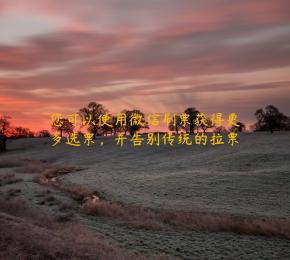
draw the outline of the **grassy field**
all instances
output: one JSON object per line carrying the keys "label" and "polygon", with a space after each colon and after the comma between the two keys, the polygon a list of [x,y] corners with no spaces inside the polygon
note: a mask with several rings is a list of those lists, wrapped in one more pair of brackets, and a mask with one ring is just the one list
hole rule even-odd
{"label": "grassy field", "polygon": [[[183,145],[152,147],[145,145],[134,149],[129,143],[119,148],[112,137],[99,137],[93,147],[70,147],[64,144],[52,147],[52,139],[26,139],[10,141],[8,145],[9,151],[0,157],[1,195],[2,204],[1,213],[19,218],[24,223],[28,222],[32,225],[37,225],[25,216],[7,210],[7,202],[18,213],[19,201],[25,201],[31,211],[46,215],[59,225],[81,225],[83,232],[90,232],[89,241],[99,238],[98,243],[105,243],[102,248],[112,247],[115,253],[113,260],[120,251],[123,259],[141,257],[157,258],[208,259],[290,259],[290,133],[272,133],[240,134],[239,144],[233,147],[228,145],[200,147],[195,145],[187,147]],[[99,257],[105,259],[110,249],[100,251]],[[99,252],[92,252],[88,259],[94,259]],[[56,254],[71,246],[65,244]],[[93,198],[93,194],[98,198],[97,203]],[[76,258],[80,258],[80,254],[74,253]],[[48,233],[52,228],[45,226]]]}

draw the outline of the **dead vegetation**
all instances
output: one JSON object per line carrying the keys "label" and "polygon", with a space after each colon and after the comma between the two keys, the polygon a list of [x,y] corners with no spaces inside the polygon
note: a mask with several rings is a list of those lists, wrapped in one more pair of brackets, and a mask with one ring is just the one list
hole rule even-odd
{"label": "dead vegetation", "polygon": [[[78,167],[71,166],[62,168],[54,167],[46,169],[37,179],[40,184],[49,185],[54,187],[66,193],[72,198],[81,203],[81,211],[87,214],[97,216],[104,216],[117,219],[122,221],[132,228],[153,229],[168,229],[188,231],[189,230],[215,232],[230,232],[242,235],[259,235],[290,239],[290,221],[285,219],[240,217],[222,214],[196,213],[162,209],[154,209],[137,206],[124,205],[120,203],[112,202],[105,200],[100,194],[80,185],[72,184],[64,184],[59,180],[52,182],[49,180],[67,173],[80,170]],[[96,201],[86,199],[93,196],[99,197]]]}
{"label": "dead vegetation", "polygon": [[21,194],[21,189],[17,189],[17,188],[15,189],[9,189],[6,194],[6,199],[8,200],[13,198]]}
{"label": "dead vegetation", "polygon": [[195,231],[222,232],[230,232],[242,235],[258,235],[281,238],[290,239],[290,221],[285,219],[240,217],[222,214],[204,213],[196,213],[162,209],[152,209],[139,206],[124,206],[120,204],[102,200],[95,203],[87,202],[82,206],[82,211],[88,214],[98,216],[105,216],[120,219],[133,228],[150,229],[160,230],[161,229],[170,229],[184,231],[192,230]]}
{"label": "dead vegetation", "polygon": [[15,174],[7,174],[3,175],[0,175],[0,187],[3,186],[16,183],[23,181],[23,179],[19,178],[16,177]]}
{"label": "dead vegetation", "polygon": [[[42,185],[48,185],[68,194],[70,197],[79,202],[81,211],[87,214],[97,216],[104,216],[123,221],[127,225],[133,228],[152,229],[163,229],[204,231],[213,232],[231,232],[243,235],[259,235],[290,239],[290,222],[288,219],[270,218],[260,218],[240,217],[222,214],[196,213],[162,209],[154,209],[137,206],[124,205],[120,203],[112,202],[105,200],[100,194],[80,185],[72,184],[65,184],[60,181],[58,177],[68,173],[81,170],[80,168],[72,166],[63,167],[58,165],[49,165],[45,162],[32,162],[25,166],[27,171],[40,173],[35,180]],[[93,196],[98,197],[97,200],[86,199]],[[52,178],[57,178],[53,181],[51,181]],[[53,200],[48,198],[48,202]]]}
{"label": "dead vegetation", "polygon": [[5,159],[4,161],[3,158],[0,162],[0,168],[12,168],[17,167],[21,165],[21,162],[9,159]]}
{"label": "dead vegetation", "polygon": [[121,259],[145,259],[136,255],[131,255],[118,247],[105,243],[102,238],[98,237],[81,225],[67,221],[68,216],[60,216],[52,218],[35,211],[21,201],[11,201],[8,203],[0,199],[0,251],[0,259]]}
{"label": "dead vegetation", "polygon": [[61,212],[70,211],[75,210],[76,206],[71,203],[60,202],[59,209]]}
{"label": "dead vegetation", "polygon": [[39,205],[45,205],[52,206],[60,203],[58,199],[52,195],[48,195],[44,197],[43,198],[39,203]]}

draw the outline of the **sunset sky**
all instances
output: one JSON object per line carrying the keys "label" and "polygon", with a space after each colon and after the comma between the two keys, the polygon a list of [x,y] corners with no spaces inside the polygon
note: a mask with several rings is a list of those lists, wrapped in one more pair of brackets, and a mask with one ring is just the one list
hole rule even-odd
{"label": "sunset sky", "polygon": [[241,1],[217,0],[102,0],[0,0],[0,114],[12,116],[13,124],[37,130],[44,128],[49,129],[50,114],[57,112],[64,114],[76,112],[91,101],[102,103],[114,114],[124,109],[138,108],[146,113],[155,112],[183,112],[186,107],[194,107],[205,113],[222,112],[227,113],[236,112],[240,120],[249,124],[255,121],[254,114],[255,110],[269,104],[277,106],[283,113],[290,115],[290,0],[245,0]]}

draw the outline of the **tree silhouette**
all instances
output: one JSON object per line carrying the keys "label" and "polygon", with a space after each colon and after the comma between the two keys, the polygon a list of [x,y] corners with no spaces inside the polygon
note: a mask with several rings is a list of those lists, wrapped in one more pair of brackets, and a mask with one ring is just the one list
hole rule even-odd
{"label": "tree silhouette", "polygon": [[[126,125],[122,127],[125,133],[125,136],[128,130],[130,134],[132,136],[138,131],[145,128],[147,129],[149,128],[147,123],[145,120],[144,112],[143,114],[140,110],[136,110],[124,110],[121,112],[126,114]],[[135,117],[139,117],[140,121],[138,124],[132,124],[134,123],[134,119]]]}
{"label": "tree silhouette", "polygon": [[195,124],[195,120],[197,116],[197,115],[199,112],[199,111],[195,109],[197,108],[192,107],[188,108],[183,112],[189,115],[189,119],[188,117],[189,122],[188,126],[187,126],[183,129],[188,132],[189,129],[189,134],[193,134],[194,132]]}
{"label": "tree silhouette", "polygon": [[203,124],[199,127],[203,130],[203,133],[205,133],[207,129],[212,128],[213,127],[212,120],[210,118],[206,118],[205,123],[207,124]]}
{"label": "tree silhouette", "polygon": [[226,127],[222,126],[217,126],[219,127],[215,127],[214,130],[215,133],[228,133],[228,129]]}
{"label": "tree silhouette", "polygon": [[15,127],[11,130],[12,134],[11,132],[11,138],[25,138],[34,137],[34,133],[30,130],[28,128],[20,127]]}
{"label": "tree silhouette", "polygon": [[288,117],[287,120],[285,128],[286,131],[289,131],[290,129],[290,117]]}
{"label": "tree silhouette", "polygon": [[269,131],[272,133],[275,131],[281,130],[285,128],[287,123],[287,116],[286,116],[282,113],[276,107],[272,105],[267,105],[269,106],[266,106],[265,110],[261,109],[258,109],[255,113],[255,115],[258,121],[255,125],[257,131]]}
{"label": "tree silhouette", "polygon": [[109,132],[112,136],[113,128],[113,116],[111,115],[109,115],[110,118],[107,123],[109,124],[105,124],[101,126],[100,125],[100,130],[98,132],[102,135],[103,135],[107,136]]}
{"label": "tree silhouette", "polygon": [[11,127],[9,119],[11,118],[7,116],[1,116],[0,119],[0,152],[2,152],[6,151],[6,142],[8,138],[9,131],[11,131]]}
{"label": "tree silhouette", "polygon": [[53,121],[52,130],[54,131],[58,131],[61,138],[63,135],[63,133],[69,134],[73,133],[74,126],[72,122],[65,118],[62,118],[58,120],[54,122]]}
{"label": "tree silhouette", "polygon": [[89,125],[88,129],[93,135],[93,139],[95,139],[98,133],[100,133],[101,128],[99,125],[99,120],[100,116],[106,113],[107,111],[105,107],[101,104],[99,104],[95,102],[91,102],[85,107],[80,109],[79,113],[83,118],[85,120],[88,122],[89,121],[92,123],[90,124]]}
{"label": "tree silhouette", "polygon": [[117,135],[117,133],[122,131],[122,127],[117,124],[117,116],[112,116],[111,119],[111,124],[113,127],[112,126],[112,131],[114,135]]}
{"label": "tree silhouette", "polygon": [[129,110],[124,109],[124,110],[121,111],[121,113],[126,115],[126,117],[125,124],[121,125],[116,123],[122,130],[124,133],[124,135],[127,135],[127,133],[129,130],[130,125],[130,121],[129,118],[130,114]]}
{"label": "tree silhouette", "polygon": [[239,126],[232,126],[230,130],[232,132],[243,132],[246,128],[245,124],[241,122],[237,122],[237,125]]}
{"label": "tree silhouette", "polygon": [[37,132],[36,136],[40,138],[51,137],[51,135],[49,131],[47,130],[39,130],[41,131]]}
{"label": "tree silhouette", "polygon": [[182,129],[181,120],[179,116],[180,115],[175,115],[175,120],[173,117],[168,126],[168,128],[170,131],[175,131],[178,136],[180,130]]}

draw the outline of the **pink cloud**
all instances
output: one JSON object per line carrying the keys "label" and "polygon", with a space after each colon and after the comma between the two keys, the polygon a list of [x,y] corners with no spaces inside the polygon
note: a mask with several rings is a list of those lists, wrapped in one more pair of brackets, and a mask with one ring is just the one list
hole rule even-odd
{"label": "pink cloud", "polygon": [[[23,2],[0,1],[0,12],[49,17],[50,21],[60,21],[54,31],[38,33],[24,38],[10,45],[0,43],[0,84],[2,109],[1,113],[11,114],[17,122],[35,129],[45,127],[44,116],[61,108],[65,111],[72,112],[92,100],[103,102],[114,111],[125,108],[139,107],[147,111],[153,108],[164,110],[181,110],[186,106],[199,106],[213,111],[217,105],[231,107],[234,103],[227,103],[225,97],[236,99],[236,106],[245,112],[245,120],[249,120],[250,113],[245,104],[252,110],[259,101],[259,94],[264,92],[263,101],[271,102],[271,98],[285,109],[290,109],[284,92],[288,85],[289,77],[282,75],[278,82],[284,82],[283,87],[276,85],[278,80],[270,77],[272,71],[290,67],[289,50],[290,40],[288,27],[290,23],[289,2],[284,0],[252,1],[183,1],[140,1],[124,0],[120,6],[119,0],[97,1],[30,1]],[[258,82],[243,75],[267,70],[267,75]],[[217,75],[223,75],[222,81],[212,78]],[[248,96],[254,97],[250,101],[246,101]],[[236,74],[238,79],[232,79]],[[211,102],[215,97],[217,102]],[[237,93],[242,96],[237,98]]]}

